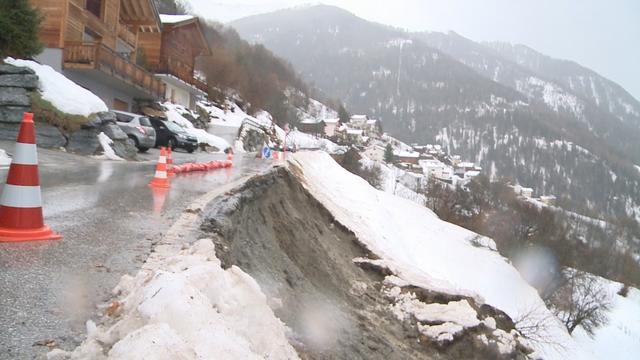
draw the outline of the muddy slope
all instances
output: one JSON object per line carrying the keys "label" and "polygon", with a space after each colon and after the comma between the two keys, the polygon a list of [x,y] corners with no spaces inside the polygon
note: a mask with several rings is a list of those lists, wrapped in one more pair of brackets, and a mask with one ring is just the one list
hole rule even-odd
{"label": "muddy slope", "polygon": [[290,339],[302,358],[315,359],[413,359],[466,358],[487,358],[488,354],[474,349],[473,342],[460,343],[455,351],[442,351],[424,342],[412,324],[397,320],[388,309],[389,302],[380,291],[384,274],[378,269],[365,269],[353,263],[353,258],[373,256],[360,245],[354,234],[337,222],[329,212],[301,186],[299,182],[288,170],[278,168],[268,174],[254,178],[232,194],[204,210],[203,235],[214,239],[218,256],[225,267],[237,265],[256,279],[269,299],[276,315],[292,329]]}

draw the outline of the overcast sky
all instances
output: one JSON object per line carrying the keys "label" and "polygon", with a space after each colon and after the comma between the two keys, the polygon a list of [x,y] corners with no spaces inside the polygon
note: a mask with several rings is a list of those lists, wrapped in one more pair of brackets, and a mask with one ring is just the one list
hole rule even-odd
{"label": "overcast sky", "polygon": [[227,22],[246,16],[304,4],[322,3],[335,5],[348,10],[365,19],[411,30],[454,31],[475,41],[498,40],[524,44],[553,57],[573,60],[617,82],[627,89],[636,99],[640,99],[640,0],[325,0],[321,1],[297,0],[187,0],[198,15],[223,22]]}

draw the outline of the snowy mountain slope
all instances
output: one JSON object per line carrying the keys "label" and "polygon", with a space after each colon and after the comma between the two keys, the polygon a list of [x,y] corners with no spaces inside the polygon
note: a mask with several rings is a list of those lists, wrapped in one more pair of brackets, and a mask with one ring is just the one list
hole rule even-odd
{"label": "snowy mountain slope", "polygon": [[571,61],[555,59],[540,53],[524,45],[516,45],[500,42],[489,42],[484,45],[493,49],[503,57],[510,60],[527,69],[539,74],[544,74],[581,97],[595,104],[604,111],[612,114],[625,122],[640,127],[640,102],[619,85],[591,70]]}
{"label": "snowy mountain slope", "polygon": [[327,155],[322,153],[298,153],[290,162],[301,181],[316,198],[335,216],[338,221],[353,231],[356,235],[379,259],[373,261],[376,265],[390,269],[398,278],[388,280],[396,284],[404,283],[439,292],[469,296],[480,302],[489,304],[505,312],[513,319],[518,319],[527,313],[529,317],[520,324],[543,323],[546,337],[561,346],[555,346],[539,342],[530,344],[544,359],[589,358],[568,334],[563,326],[547,309],[535,290],[526,283],[509,263],[496,252],[487,248],[474,246],[471,241],[478,235],[459,227],[439,220],[436,215],[423,206],[374,189],[360,178],[345,171]]}
{"label": "snowy mountain slope", "polygon": [[[491,176],[508,178],[521,184],[535,187],[537,193],[558,195],[565,207],[578,212],[594,211],[602,218],[614,215],[635,216],[640,219],[640,180],[631,160],[640,157],[639,130],[600,109],[566,87],[500,56],[494,51],[474,42],[470,51],[462,48],[466,53],[475,54],[471,61],[464,60],[428,45],[411,34],[360,19],[345,11],[327,6],[317,6],[300,9],[286,10],[239,20],[232,24],[245,39],[261,42],[270,49],[293,63],[307,81],[312,82],[327,94],[342,99],[351,112],[360,112],[382,119],[385,131],[406,142],[432,143],[438,141],[447,147],[450,154],[457,154],[479,163]],[[576,144],[587,152],[577,152],[577,146],[544,147],[556,143]],[[496,63],[501,67],[496,76]],[[496,60],[485,64],[483,59]],[[486,66],[486,73],[478,71]]]}

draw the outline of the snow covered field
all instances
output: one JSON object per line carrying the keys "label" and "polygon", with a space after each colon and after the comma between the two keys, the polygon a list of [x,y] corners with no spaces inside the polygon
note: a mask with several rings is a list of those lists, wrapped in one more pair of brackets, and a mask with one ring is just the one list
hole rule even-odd
{"label": "snow covered field", "polygon": [[47,65],[42,65],[36,62],[28,60],[18,60],[11,58],[5,58],[5,62],[16,66],[27,67],[35,71],[39,78],[39,88],[43,99],[52,103],[56,108],[62,112],[73,115],[81,115],[86,117],[94,113],[109,111],[106,105],[101,99],[91,92],[73,82]]}
{"label": "snow covered field", "polygon": [[327,139],[322,138],[318,138],[306,133],[301,132],[297,130],[294,130],[289,132],[289,133],[286,137],[287,146],[295,146],[299,149],[319,149],[325,151],[329,153],[338,153],[346,151],[346,147],[342,146],[336,144]]}
{"label": "snow covered field", "polygon": [[628,295],[624,297],[618,294],[623,285],[603,278],[599,278],[600,283],[609,293],[611,297],[611,308],[608,314],[609,323],[595,330],[594,338],[591,338],[582,328],[578,328],[574,331],[573,336],[581,347],[582,347],[596,358],[601,359],[637,359],[640,352],[640,290],[633,288],[629,288]]}
{"label": "snow covered field", "polygon": [[535,290],[525,282],[515,268],[496,252],[491,250],[493,241],[485,238],[482,242],[485,246],[474,246],[472,240],[477,239],[477,234],[438,219],[436,215],[423,206],[374,189],[362,179],[345,171],[325,153],[297,153],[290,162],[300,167],[304,177],[303,182],[314,196],[336,216],[337,220],[352,230],[365,245],[381,259],[375,261],[377,265],[387,267],[403,282],[434,291],[471,297],[479,303],[486,303],[505,312],[513,319],[521,319],[527,314],[521,325],[540,323],[544,324],[546,338],[552,339],[559,346],[539,342],[530,344],[539,355],[547,359],[575,359],[592,358],[582,350],[562,325],[546,307]]}

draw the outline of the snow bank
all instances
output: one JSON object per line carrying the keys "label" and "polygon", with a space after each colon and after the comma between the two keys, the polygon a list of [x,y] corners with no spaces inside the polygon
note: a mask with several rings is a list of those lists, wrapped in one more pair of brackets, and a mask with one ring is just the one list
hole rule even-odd
{"label": "snow bank", "polygon": [[474,298],[477,303],[485,303],[503,311],[516,321],[528,314],[521,324],[543,323],[544,334],[540,334],[561,346],[556,346],[541,342],[529,344],[545,359],[591,358],[580,349],[557,318],[548,310],[536,291],[523,280],[517,270],[495,251],[473,245],[478,235],[455,225],[442,221],[430,210],[413,202],[376,190],[362,179],[344,170],[326,154],[319,152],[296,153],[289,161],[294,166],[299,166],[303,177],[302,182],[315,197],[332,212],[336,219],[353,231],[370,250],[381,258],[381,262],[401,279],[413,285],[435,291]]}
{"label": "snow bank", "polygon": [[99,156],[96,156],[96,158],[101,158],[118,161],[124,161],[124,159],[118,156],[115,152],[111,146],[113,144],[113,140],[107,136],[104,132],[98,133],[98,139],[101,146],[103,150],[103,155]]}
{"label": "snow bank", "polygon": [[81,358],[100,358],[119,359],[298,359],[297,354],[286,339],[287,328],[273,313],[267,304],[267,299],[254,279],[235,266],[224,270],[216,256],[213,242],[208,239],[202,239],[186,249],[166,257],[139,272],[135,277],[124,276],[115,291],[121,294],[117,302],[112,303],[109,309],[115,321],[107,329],[97,328],[89,323],[87,340],[69,356]]}
{"label": "snow bank", "polygon": [[221,126],[225,126],[239,128],[245,119],[247,119],[265,127],[270,127],[272,122],[269,114],[263,111],[256,115],[255,117],[250,115],[245,112],[235,103],[227,100],[225,103],[225,110],[210,103],[201,101],[196,104],[210,115],[212,125]]}
{"label": "snow bank", "polygon": [[184,107],[169,103],[162,104],[166,110],[165,112],[168,120],[180,125],[188,134],[197,138],[199,143],[204,143],[222,150],[226,149],[230,146],[228,142],[222,138],[212,134],[202,129],[195,128],[193,124],[181,114],[187,111]]}
{"label": "snow bank", "polygon": [[11,163],[11,157],[7,154],[5,150],[1,149],[0,150],[0,166],[9,166]]}
{"label": "snow bank", "polygon": [[627,296],[624,297],[618,294],[623,285],[603,278],[598,278],[600,283],[609,293],[612,299],[611,308],[607,315],[608,317],[608,323],[596,330],[592,339],[583,329],[579,327],[573,332],[573,336],[581,347],[592,354],[595,358],[604,359],[636,359],[640,353],[640,290],[630,287]]}
{"label": "snow bank", "polygon": [[36,62],[28,60],[18,60],[11,58],[6,58],[5,62],[16,66],[27,67],[35,71],[39,78],[39,89],[43,99],[48,101],[60,111],[68,114],[85,116],[86,117],[94,113],[108,111],[106,104],[98,97],[88,90],[78,85],[53,69],[49,66],[40,64]]}
{"label": "snow bank", "polygon": [[299,149],[317,149],[325,151],[329,153],[344,153],[347,148],[336,144],[327,139],[322,138],[318,138],[306,133],[301,132],[297,130],[294,130],[289,132],[289,133],[286,137],[287,146],[295,146]]}

